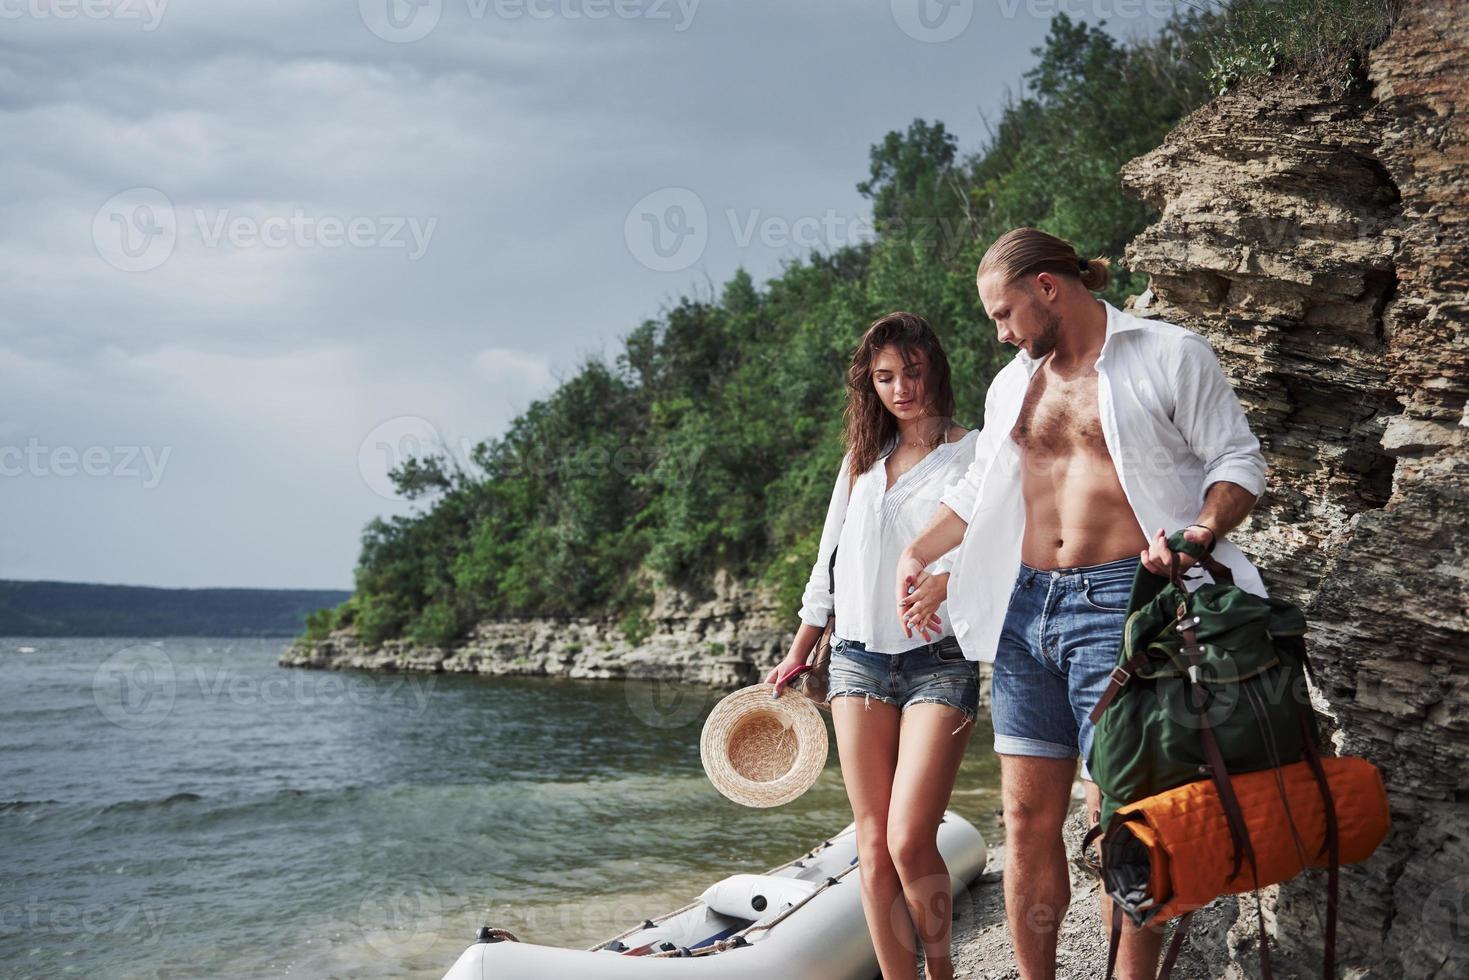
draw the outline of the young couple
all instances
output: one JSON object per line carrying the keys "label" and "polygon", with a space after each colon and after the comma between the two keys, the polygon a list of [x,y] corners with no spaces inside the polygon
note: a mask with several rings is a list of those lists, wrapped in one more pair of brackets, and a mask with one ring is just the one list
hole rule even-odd
{"label": "young couple", "polygon": [[[1000,340],[1020,349],[989,385],[981,431],[954,426],[948,362],[930,327],[918,316],[896,312],[872,324],[851,360],[843,458],[790,652],[766,679],[779,687],[808,656],[834,608],[836,618],[829,689],[842,773],[856,821],[863,905],[881,969],[887,980],[916,977],[919,951],[930,979],[952,977],[950,877],[935,843],[978,705],[977,660],[993,663],[991,718],[1001,767],[1006,853],[1004,891],[1009,929],[1022,978],[1054,977],[1057,933],[1071,896],[1062,832],[1079,758],[1090,819],[1097,821],[1101,795],[1084,767],[1093,733],[1087,716],[1109,683],[1136,567],[1166,575],[1171,558],[1165,535],[1179,527],[1231,570],[1239,587],[1264,596],[1260,575],[1225,535],[1243,520],[1264,488],[1266,464],[1241,407],[1206,340],[1180,326],[1130,315],[1093,296],[1109,279],[1106,261],[1083,259],[1067,241],[1024,227],[999,238],[980,263],[976,288]],[[1122,977],[1154,977],[1162,933],[1125,926],[1117,969]],[[835,593],[828,587],[828,562],[836,548]],[[1102,898],[1102,929],[1110,924],[1111,902]],[[1199,568],[1189,586],[1210,580]]]}

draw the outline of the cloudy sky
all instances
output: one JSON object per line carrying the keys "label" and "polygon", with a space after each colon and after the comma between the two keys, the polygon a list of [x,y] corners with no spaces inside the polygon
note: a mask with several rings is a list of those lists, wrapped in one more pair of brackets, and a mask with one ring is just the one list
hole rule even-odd
{"label": "cloudy sky", "polygon": [[861,238],[868,210],[853,186],[866,176],[868,146],[918,116],[945,121],[971,150],[1059,9],[1127,35],[1148,31],[1171,3],[1144,0],[0,0],[0,543],[0,577],[148,585],[348,588],[364,523],[418,506],[394,500],[384,473],[407,449],[437,438],[459,455],[506,424],[590,356],[614,355],[624,334],[679,295],[722,283],[740,265],[763,281],[787,258]]}

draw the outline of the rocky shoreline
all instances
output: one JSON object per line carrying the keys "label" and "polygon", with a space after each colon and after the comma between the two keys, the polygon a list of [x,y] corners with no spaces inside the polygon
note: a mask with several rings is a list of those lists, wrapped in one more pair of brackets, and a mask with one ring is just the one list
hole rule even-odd
{"label": "rocky shoreline", "polygon": [[486,621],[478,624],[464,642],[452,648],[426,648],[405,640],[390,640],[377,647],[368,647],[350,629],[338,631],[316,644],[293,643],[279,662],[289,667],[560,677],[575,679],[661,679],[734,688],[757,680],[783,656],[799,623],[793,611],[781,610],[760,590],[737,582],[721,572],[707,594],[660,590],[646,616],[646,636],[631,635],[620,621],[608,618],[533,618]]}
{"label": "rocky shoreline", "polygon": [[[647,636],[629,636],[619,620],[603,618],[552,619],[536,618],[482,621],[462,644],[449,648],[422,647],[405,640],[390,640],[374,648],[363,643],[352,630],[339,630],[315,644],[297,642],[283,652],[281,666],[317,669],[473,674],[487,676],[535,676],[605,680],[655,680],[704,685],[729,690],[758,682],[785,654],[800,622],[793,611],[782,609],[764,592],[719,573],[709,594],[700,595],[670,590],[659,591],[646,617]],[[981,664],[981,701],[987,704],[989,667]]]}

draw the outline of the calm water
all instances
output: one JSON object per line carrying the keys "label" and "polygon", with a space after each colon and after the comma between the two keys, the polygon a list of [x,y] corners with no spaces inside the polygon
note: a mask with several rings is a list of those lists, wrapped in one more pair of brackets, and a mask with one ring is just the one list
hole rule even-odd
{"label": "calm water", "polygon": [[[698,738],[703,719],[724,692],[670,684],[318,672],[277,668],[280,640],[0,639],[0,973],[8,977],[440,977],[486,921],[529,941],[586,946],[690,900],[717,877],[785,862],[851,820],[833,740],[827,769],[813,789],[789,806],[758,812],[729,803],[710,786],[699,764]],[[987,726],[975,730],[952,804],[994,840],[999,793]]]}

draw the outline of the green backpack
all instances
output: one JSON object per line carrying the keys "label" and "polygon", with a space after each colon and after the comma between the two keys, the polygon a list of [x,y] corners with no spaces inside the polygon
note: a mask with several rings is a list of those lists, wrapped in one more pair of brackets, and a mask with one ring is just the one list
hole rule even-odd
{"label": "green backpack", "polygon": [[[1325,974],[1333,977],[1337,891],[1336,831],[1334,810],[1318,757],[1318,725],[1307,687],[1306,619],[1299,607],[1276,597],[1262,598],[1237,588],[1228,569],[1177,530],[1166,541],[1175,558],[1170,577],[1157,576],[1140,565],[1135,574],[1118,659],[1109,684],[1090,716],[1096,730],[1087,766],[1102,795],[1101,821],[1083,840],[1083,854],[1110,823],[1119,808],[1200,779],[1214,780],[1234,845],[1232,877],[1256,866],[1247,826],[1228,777],[1307,761],[1321,786],[1327,812],[1330,859]],[[1104,854],[1102,884],[1122,909],[1140,925],[1146,917],[1128,904],[1129,884],[1119,869],[1109,875]],[[1177,552],[1191,555],[1215,580],[1188,591],[1180,572]],[[1159,975],[1166,978],[1175,963],[1191,913],[1182,918]],[[1114,911],[1107,974],[1112,974],[1122,917]],[[1262,912],[1259,912],[1262,974],[1272,976]]]}
{"label": "green backpack", "polygon": [[[1306,684],[1305,617],[1298,607],[1281,599],[1260,597],[1234,587],[1230,571],[1176,531],[1168,540],[1169,548],[1192,555],[1216,580],[1189,592],[1182,582],[1160,577],[1139,565],[1134,578],[1121,647],[1112,680],[1092,714],[1095,735],[1088,759],[1089,773],[1102,791],[1102,823],[1106,825],[1119,807],[1205,777],[1211,764],[1209,730],[1231,774],[1263,770],[1303,760],[1308,732],[1300,723],[1303,715],[1314,738],[1317,727]],[[1195,704],[1191,678],[1196,676],[1206,696],[1202,707]],[[1192,629],[1198,647],[1189,649],[1184,630]]]}

